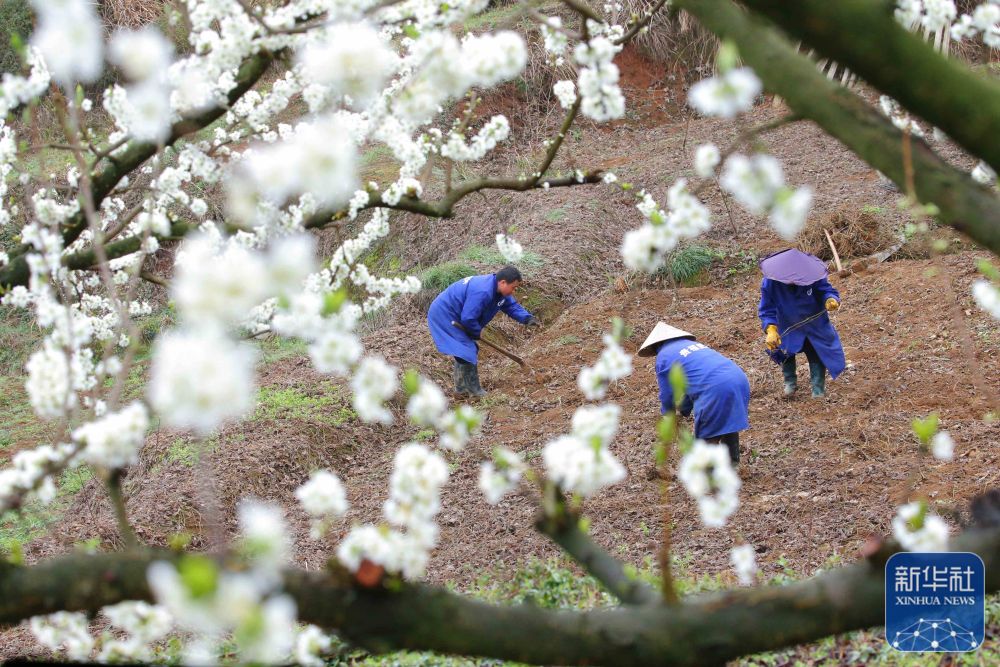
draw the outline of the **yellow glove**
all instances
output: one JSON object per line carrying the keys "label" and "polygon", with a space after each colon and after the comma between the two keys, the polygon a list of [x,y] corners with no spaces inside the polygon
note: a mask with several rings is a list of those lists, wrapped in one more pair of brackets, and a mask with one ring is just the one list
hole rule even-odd
{"label": "yellow glove", "polygon": [[766,332],[766,347],[770,350],[776,350],[781,343],[781,340],[776,325],[767,325]]}
{"label": "yellow glove", "polygon": [[839,302],[835,298],[829,297],[825,302],[825,307],[827,311],[832,312],[839,308]]}

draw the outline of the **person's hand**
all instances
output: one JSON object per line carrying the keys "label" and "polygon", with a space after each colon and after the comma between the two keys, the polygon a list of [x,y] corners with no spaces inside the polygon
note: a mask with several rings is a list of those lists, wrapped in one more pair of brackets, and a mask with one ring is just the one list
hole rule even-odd
{"label": "person's hand", "polygon": [[772,351],[778,348],[782,342],[776,325],[767,325],[766,332],[766,338],[765,343],[767,348]]}
{"label": "person's hand", "polygon": [[541,323],[539,319],[533,316],[532,315],[526,323],[526,326],[531,327],[540,327]]}
{"label": "person's hand", "polygon": [[831,297],[825,301],[825,307],[827,311],[832,312],[839,308],[839,302],[835,298]]}

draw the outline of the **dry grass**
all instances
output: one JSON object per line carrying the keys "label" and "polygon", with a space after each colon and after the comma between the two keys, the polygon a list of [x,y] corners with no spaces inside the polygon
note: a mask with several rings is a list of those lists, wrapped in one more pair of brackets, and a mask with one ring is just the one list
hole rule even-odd
{"label": "dry grass", "polygon": [[896,241],[896,236],[888,223],[875,212],[859,211],[845,207],[831,213],[811,219],[800,234],[798,244],[800,249],[827,261],[834,258],[824,231],[830,233],[841,259],[866,257],[892,246]]}
{"label": "dry grass", "polygon": [[105,23],[111,27],[123,27],[136,28],[154,22],[159,18],[163,10],[164,0],[104,0],[100,5],[100,10]]}
{"label": "dry grass", "polygon": [[[719,40],[685,11],[670,12],[662,8],[649,24],[649,30],[637,36],[634,42],[641,52],[648,58],[667,65],[674,73],[688,79],[701,78],[712,71]],[[656,0],[622,0],[623,8],[617,21],[624,24],[631,15],[644,16],[656,4]]]}

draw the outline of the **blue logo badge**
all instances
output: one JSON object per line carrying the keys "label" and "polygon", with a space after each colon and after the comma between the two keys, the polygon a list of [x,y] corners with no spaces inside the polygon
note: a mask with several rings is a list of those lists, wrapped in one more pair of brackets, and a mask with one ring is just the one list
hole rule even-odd
{"label": "blue logo badge", "polygon": [[886,564],[885,577],[885,624],[887,641],[897,650],[909,652],[963,652],[977,649],[983,642],[985,635],[985,568],[982,559],[974,553],[913,553],[903,552],[892,555]]}

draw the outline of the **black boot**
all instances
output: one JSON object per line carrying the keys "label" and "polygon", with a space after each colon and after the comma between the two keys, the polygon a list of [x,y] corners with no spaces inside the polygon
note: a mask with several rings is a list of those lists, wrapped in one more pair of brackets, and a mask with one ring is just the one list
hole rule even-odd
{"label": "black boot", "polygon": [[722,435],[720,442],[727,446],[732,464],[735,466],[739,464],[740,457],[739,436],[738,432]]}
{"label": "black boot", "polygon": [[453,377],[455,385],[455,393],[461,396],[469,392],[466,387],[465,376],[463,369],[464,362],[456,357],[454,360]]}
{"label": "black boot", "polygon": [[478,374],[478,365],[474,364],[463,363],[462,369],[464,376],[464,383],[465,391],[474,397],[481,397],[486,395],[485,390],[481,387]]}
{"label": "black boot", "polygon": [[797,389],[796,365],[795,356],[792,355],[781,364],[784,381],[784,388],[783,393],[786,398],[791,398],[795,393]]}

